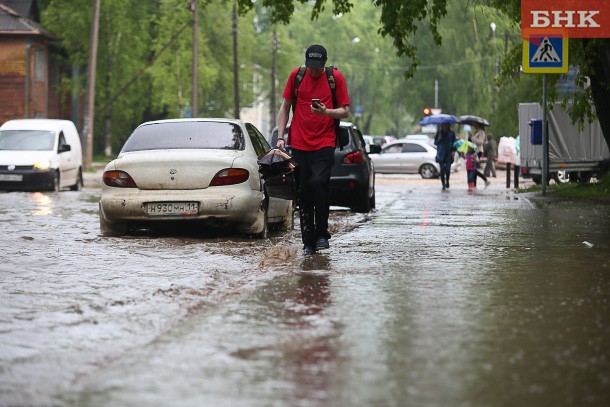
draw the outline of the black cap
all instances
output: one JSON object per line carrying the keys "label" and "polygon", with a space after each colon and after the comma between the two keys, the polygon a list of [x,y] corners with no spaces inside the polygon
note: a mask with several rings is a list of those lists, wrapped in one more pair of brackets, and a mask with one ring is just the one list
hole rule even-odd
{"label": "black cap", "polygon": [[316,68],[320,68],[324,67],[327,60],[327,52],[325,48],[321,45],[312,45],[306,50],[305,57],[305,63],[306,67]]}

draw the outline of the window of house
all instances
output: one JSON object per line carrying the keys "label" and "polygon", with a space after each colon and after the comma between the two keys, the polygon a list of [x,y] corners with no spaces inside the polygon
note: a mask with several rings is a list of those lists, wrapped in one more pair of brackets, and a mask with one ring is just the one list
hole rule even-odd
{"label": "window of house", "polygon": [[44,49],[36,49],[35,52],[35,80],[38,82],[43,82],[44,80],[45,64],[45,53]]}

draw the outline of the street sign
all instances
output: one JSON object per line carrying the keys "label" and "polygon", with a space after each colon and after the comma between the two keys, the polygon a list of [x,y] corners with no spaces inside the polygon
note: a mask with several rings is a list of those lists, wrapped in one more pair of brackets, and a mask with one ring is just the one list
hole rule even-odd
{"label": "street sign", "polygon": [[523,40],[523,71],[527,73],[568,73],[568,38],[563,35],[563,33],[526,30]]}
{"label": "street sign", "polygon": [[521,23],[522,35],[525,40],[525,30],[534,29],[542,31],[547,30],[560,29],[565,31],[565,36],[571,38],[610,38],[610,0],[521,0]]}

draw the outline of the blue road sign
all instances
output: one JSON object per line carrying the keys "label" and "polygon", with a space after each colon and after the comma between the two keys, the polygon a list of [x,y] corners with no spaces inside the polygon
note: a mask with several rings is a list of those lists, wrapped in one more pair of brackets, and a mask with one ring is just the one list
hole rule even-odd
{"label": "blue road sign", "polygon": [[523,41],[523,71],[529,73],[566,73],[568,70],[568,39],[559,34],[531,33]]}

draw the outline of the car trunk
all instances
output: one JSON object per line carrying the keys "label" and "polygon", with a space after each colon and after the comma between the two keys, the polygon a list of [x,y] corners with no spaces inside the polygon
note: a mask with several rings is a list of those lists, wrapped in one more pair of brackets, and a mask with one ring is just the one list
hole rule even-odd
{"label": "car trunk", "polygon": [[117,170],[125,171],[132,177],[139,189],[144,190],[183,190],[207,188],[215,175],[222,169],[231,168],[235,159],[243,155],[243,151],[231,150],[202,150],[191,151],[182,150],[146,151],[127,153],[115,161]]}

